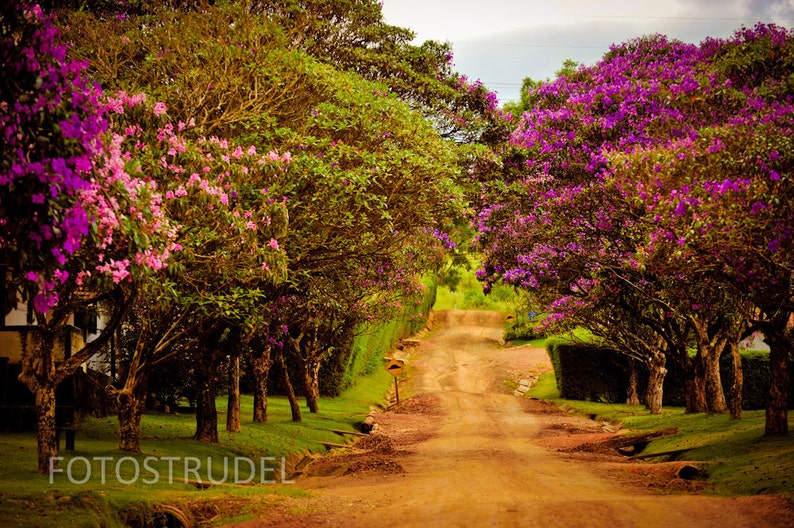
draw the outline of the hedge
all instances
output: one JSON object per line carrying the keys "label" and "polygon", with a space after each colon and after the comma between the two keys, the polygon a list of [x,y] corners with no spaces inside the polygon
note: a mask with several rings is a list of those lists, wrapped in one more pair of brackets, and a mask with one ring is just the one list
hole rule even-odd
{"label": "hedge", "polygon": [[549,338],[545,344],[554,369],[561,398],[579,400],[611,402],[625,402],[628,383],[626,357],[607,348],[594,345],[582,345],[559,339]]}
{"label": "hedge", "polygon": [[[628,356],[613,349],[595,344],[576,343],[563,338],[548,338],[546,348],[554,369],[561,398],[612,403],[625,403],[628,387]],[[769,352],[747,350],[742,352],[743,388],[742,409],[765,409],[770,381]],[[666,366],[668,370],[664,383],[663,404],[670,406],[685,406],[685,379],[683,370],[676,362],[668,361]],[[730,356],[726,354],[720,360],[721,377],[726,396],[729,397],[729,388],[732,382],[732,373]],[[639,363],[638,382],[641,398],[643,397],[648,378],[647,368]],[[794,409],[794,365],[790,361],[789,370],[790,385],[789,392],[790,407]]]}
{"label": "hedge", "polygon": [[511,324],[506,328],[504,337],[505,341],[511,341],[524,340],[529,341],[542,338],[545,336],[544,329],[538,326],[537,321],[522,321],[522,322]]}

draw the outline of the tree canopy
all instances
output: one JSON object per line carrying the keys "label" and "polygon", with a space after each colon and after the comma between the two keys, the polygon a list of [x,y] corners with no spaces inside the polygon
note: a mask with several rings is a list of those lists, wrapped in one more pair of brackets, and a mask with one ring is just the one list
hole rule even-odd
{"label": "tree canopy", "polygon": [[[665,318],[681,317],[695,325],[705,314],[710,319],[740,312],[747,324],[762,328],[770,344],[791,338],[786,322],[791,311],[791,223],[794,213],[789,202],[791,117],[793,97],[790,72],[792,32],[775,26],[760,24],[753,28],[743,28],[728,40],[709,39],[696,46],[655,35],[614,46],[595,66],[575,70],[533,90],[534,105],[517,124],[503,158],[503,177],[484,181],[486,196],[479,210],[480,239],[487,256],[483,276],[487,280],[502,280],[530,290],[554,321],[593,309],[606,292],[618,304],[642,291],[642,305],[660,307]],[[748,310],[736,304],[736,298],[752,298],[756,309]],[[668,336],[665,346],[672,349],[675,341]],[[722,289],[736,294],[715,294]]]}
{"label": "tree canopy", "polygon": [[[289,368],[299,368],[312,412],[317,410],[318,369],[361,324],[393,318],[421,295],[421,274],[438,270],[464,219],[471,216],[485,263],[479,274],[487,286],[502,281],[525,291],[553,330],[584,326],[601,341],[626,349],[652,373],[645,404],[659,413],[666,361],[678,362],[689,375],[688,411],[723,411],[726,406],[719,379],[718,358],[747,332],[762,331],[772,350],[773,379],[766,432],[785,433],[786,365],[794,337],[792,144],[794,117],[794,33],[771,24],[739,29],[731,39],[709,39],[696,46],[653,34],[616,45],[591,68],[566,61],[553,81],[525,79],[522,100],[501,110],[487,87],[454,71],[450,45],[430,41],[414,46],[412,31],[386,24],[376,0],[293,0],[224,2],[72,1],[46,8],[5,0],[0,18],[0,129],[0,263],[8,284],[4,314],[23,302],[32,307],[39,332],[24,361],[22,378],[37,396],[40,471],[46,471],[54,446],[54,387],[94,353],[124,321],[127,369],[108,391],[118,399],[123,448],[135,451],[145,386],[154,366],[180,356],[200,389],[196,439],[217,442],[216,390],[219,370],[244,355],[257,380],[257,420],[265,420],[267,374],[275,358],[290,392]],[[63,362],[53,350],[75,308],[101,305],[111,320],[100,338]]]}

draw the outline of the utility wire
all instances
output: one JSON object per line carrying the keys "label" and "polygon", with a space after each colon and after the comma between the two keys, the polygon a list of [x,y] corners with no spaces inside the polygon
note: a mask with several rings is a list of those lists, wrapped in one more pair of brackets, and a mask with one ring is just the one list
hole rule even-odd
{"label": "utility wire", "polygon": [[608,49],[611,44],[603,45],[565,45],[545,44],[523,43],[497,43],[475,42],[458,41],[453,43],[454,46],[461,45],[486,46],[526,47],[551,48],[570,48],[593,49]]}
{"label": "utility wire", "polygon": [[653,19],[682,20],[711,20],[734,21],[747,21],[751,19],[758,20],[762,18],[767,19],[773,19],[777,21],[794,21],[794,18],[779,18],[773,15],[751,15],[740,17],[720,17],[704,16],[700,17],[696,16],[646,16],[624,15],[565,15],[566,17],[577,18],[603,18],[607,19],[611,18],[620,19],[638,19],[636,20]]}

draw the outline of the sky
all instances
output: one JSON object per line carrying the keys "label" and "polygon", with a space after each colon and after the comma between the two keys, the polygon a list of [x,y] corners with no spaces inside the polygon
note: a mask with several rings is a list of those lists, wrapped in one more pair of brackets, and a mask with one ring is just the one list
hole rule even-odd
{"label": "sky", "polygon": [[567,58],[585,65],[593,65],[608,51],[611,44],[617,44],[648,34],[660,34],[689,43],[699,43],[707,37],[728,38],[741,26],[754,26],[757,22],[774,23],[789,28],[794,27],[794,0],[456,0],[382,0],[384,22],[413,30],[417,34],[416,43],[432,40],[451,43],[453,49],[455,69],[473,81],[478,80],[497,94],[500,102],[519,100],[521,81],[527,76],[535,80],[551,79]]}

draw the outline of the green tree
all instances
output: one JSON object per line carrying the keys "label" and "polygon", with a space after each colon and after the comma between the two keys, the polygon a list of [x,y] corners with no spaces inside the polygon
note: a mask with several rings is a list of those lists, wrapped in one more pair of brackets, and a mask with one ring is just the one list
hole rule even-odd
{"label": "green tree", "polygon": [[[8,282],[3,314],[25,301],[35,328],[24,333],[21,380],[34,394],[37,418],[38,471],[45,474],[56,467],[55,388],[108,342],[125,315],[142,281],[167,266],[171,254],[179,249],[175,243],[176,225],[164,214],[163,197],[150,177],[130,171],[119,148],[125,133],[112,127],[113,104],[85,78],[83,65],[66,58],[67,48],[52,20],[38,8],[5,1],[0,20],[0,59],[3,71],[14,73],[0,80],[0,121],[5,139],[0,150],[0,262]],[[91,310],[105,316],[105,326],[96,338],[68,354],[73,337],[67,325],[75,312]]]}
{"label": "green tree", "polygon": [[[506,112],[517,118],[523,113],[531,110],[538,99],[534,94],[539,87],[545,82],[549,82],[549,80],[534,80],[530,77],[525,77],[522,82],[519,101],[510,101],[506,102],[503,109]],[[579,63],[571,59],[565,59],[562,64],[559,70],[554,73],[557,78],[573,74],[579,66]]]}
{"label": "green tree", "polygon": [[[230,283],[220,282],[208,272],[200,280],[215,279],[205,286],[229,288],[240,295],[198,288],[193,313],[229,322],[225,329],[206,324],[206,344],[218,340],[253,312],[238,306],[268,305],[250,325],[262,350],[253,352],[258,388],[267,374],[272,345],[281,339],[279,324],[273,325],[281,295],[307,291],[315,279],[335,284],[359,283],[381,264],[403,258],[406,248],[428,229],[442,229],[461,210],[460,190],[453,180],[459,168],[454,145],[439,136],[438,130],[384,85],[367,81],[353,73],[342,72],[294,48],[269,18],[229,6],[197,14],[164,10],[152,25],[112,20],[103,24],[81,14],[71,18],[71,34],[81,43],[80,56],[89,59],[97,79],[114,87],[162,96],[174,121],[188,123],[192,117],[197,126],[183,134],[222,134],[238,144],[252,144],[291,153],[289,167],[268,189],[264,202],[271,197],[288,211],[290,222],[288,237],[278,243],[287,256],[288,270],[286,287],[255,295],[240,287],[229,270]],[[178,292],[190,292],[197,280],[186,263],[170,279]],[[200,260],[201,253],[186,244],[184,264],[193,258],[197,266],[224,260]],[[196,222],[196,209],[171,213],[185,223]],[[210,367],[217,358],[208,352],[199,364]],[[214,229],[196,227],[196,236],[206,231],[211,241]],[[219,241],[212,254],[232,250]],[[266,402],[266,394],[259,390],[257,402]],[[231,269],[248,269],[245,262]],[[254,412],[264,420],[263,408]],[[225,71],[221,80],[214,73]],[[178,296],[188,302],[187,293]]]}

